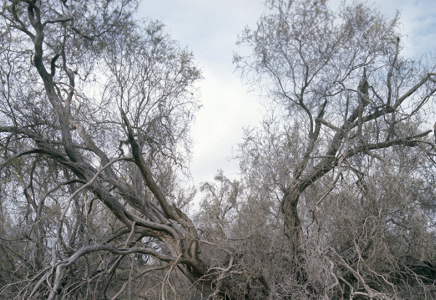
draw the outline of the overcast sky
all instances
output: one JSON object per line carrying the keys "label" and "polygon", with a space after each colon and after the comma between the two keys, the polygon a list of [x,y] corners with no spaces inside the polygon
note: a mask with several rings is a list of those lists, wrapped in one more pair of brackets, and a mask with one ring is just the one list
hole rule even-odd
{"label": "overcast sky", "polygon": [[[197,64],[202,70],[204,78],[198,85],[200,92],[200,100],[203,106],[198,113],[192,131],[192,135],[194,142],[191,172],[196,183],[212,179],[218,169],[223,169],[225,174],[233,178],[238,175],[238,163],[234,160],[229,160],[237,152],[237,144],[242,141],[243,127],[257,125],[261,119],[262,109],[259,99],[256,94],[248,94],[232,61],[233,53],[239,51],[235,44],[237,37],[247,25],[253,29],[261,14],[265,12],[263,0],[144,0],[140,7],[139,16],[159,20],[166,25],[167,32],[184,48],[186,47],[193,52]],[[386,17],[393,17],[398,8],[401,12],[402,41],[406,43],[405,55],[415,56],[436,50],[436,0],[377,0],[379,1],[367,1],[376,5]],[[337,8],[341,0],[330,1],[332,7]]]}

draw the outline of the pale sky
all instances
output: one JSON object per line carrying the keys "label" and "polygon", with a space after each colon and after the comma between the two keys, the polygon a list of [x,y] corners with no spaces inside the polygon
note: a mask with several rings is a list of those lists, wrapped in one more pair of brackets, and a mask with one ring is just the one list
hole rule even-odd
{"label": "pale sky", "polygon": [[[248,87],[244,85],[232,62],[233,53],[241,50],[235,44],[238,36],[246,26],[253,28],[265,9],[262,0],[144,0],[139,8],[139,16],[159,20],[166,25],[166,29],[173,39],[177,40],[182,48],[187,48],[193,52],[196,63],[203,73],[204,78],[198,85],[202,108],[197,114],[196,121],[192,128],[192,137],[194,141],[191,169],[194,181],[198,184],[207,180],[212,180],[218,169],[222,169],[227,176],[234,178],[238,176],[238,161],[229,159],[237,153],[238,143],[242,143],[243,127],[257,125],[261,119],[262,111],[258,95],[246,92]],[[386,17],[392,17],[398,8],[401,12],[401,29],[406,47],[403,55],[416,56],[436,50],[436,0],[375,0],[366,3],[374,3]],[[329,1],[334,8],[339,7],[340,0]]]}

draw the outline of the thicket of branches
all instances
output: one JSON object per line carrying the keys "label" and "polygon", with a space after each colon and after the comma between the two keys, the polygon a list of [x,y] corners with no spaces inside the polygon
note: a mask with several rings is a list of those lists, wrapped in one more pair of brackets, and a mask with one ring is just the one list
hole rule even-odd
{"label": "thicket of branches", "polygon": [[238,43],[252,49],[250,56],[235,55],[234,62],[249,86],[263,93],[267,113],[259,128],[247,128],[238,155],[242,177],[238,181],[230,180],[220,171],[213,182],[202,183],[200,210],[190,210],[196,191],[189,183],[187,165],[190,155],[189,128],[199,104],[193,84],[202,77],[191,54],[170,38],[159,22],[134,20],[135,1],[64,1],[1,1],[0,70],[1,81],[0,127],[0,299],[434,299],[436,294],[436,153],[434,132],[436,80],[435,60],[416,61],[403,57],[397,16],[389,21],[371,7],[354,3],[333,13],[323,0],[268,0],[269,12],[261,17],[256,28],[244,30]]}

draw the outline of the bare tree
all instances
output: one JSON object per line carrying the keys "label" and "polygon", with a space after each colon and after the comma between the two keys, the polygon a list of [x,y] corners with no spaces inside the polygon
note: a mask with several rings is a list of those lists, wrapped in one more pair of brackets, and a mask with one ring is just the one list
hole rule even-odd
{"label": "bare tree", "polygon": [[426,138],[431,133],[430,125],[424,122],[421,127],[413,125],[423,121],[420,112],[436,91],[435,79],[436,73],[426,70],[417,64],[400,56],[401,42],[397,29],[397,18],[386,20],[377,12],[363,5],[346,6],[337,15],[330,11],[324,1],[268,1],[272,13],[261,18],[255,30],[247,29],[240,38],[240,44],[252,47],[252,55],[245,57],[236,56],[234,61],[254,86],[263,81],[269,92],[269,99],[279,106],[273,118],[265,122],[265,136],[258,136],[254,133],[247,133],[246,154],[251,151],[253,163],[266,164],[252,153],[272,153],[265,160],[273,160],[268,175],[280,194],[282,210],[285,217],[286,234],[293,242],[296,253],[301,244],[302,228],[298,208],[302,196],[309,187],[334,170],[357,168],[352,158],[364,156],[379,158],[378,152],[384,149],[400,145],[410,147],[432,147]]}
{"label": "bare tree", "polygon": [[198,106],[193,94],[193,83],[201,76],[188,51],[182,49],[163,32],[163,25],[157,22],[135,22],[131,14],[136,5],[135,1],[3,1],[1,5],[2,26],[1,67],[2,84],[1,119],[2,216],[8,222],[1,223],[16,228],[12,231],[2,229],[2,251],[6,264],[13,274],[9,279],[2,274],[1,296],[8,298],[56,299],[61,296],[65,298],[99,299],[146,293],[135,288],[135,281],[153,271],[164,272],[158,293],[164,295],[174,272],[181,272],[205,294],[212,292],[206,266],[198,257],[198,237],[194,224],[181,209],[193,198],[193,191],[179,185],[175,179],[182,172],[189,155],[189,125]]}
{"label": "bare tree", "polygon": [[[247,129],[245,141],[241,146],[241,168],[253,194],[268,193],[267,199],[276,199],[283,216],[284,231],[288,239],[290,265],[288,273],[295,281],[277,295],[297,297],[356,297],[386,299],[393,297],[413,297],[418,288],[420,297],[430,298],[434,291],[428,283],[434,280],[432,254],[421,255],[407,246],[407,255],[399,250],[391,238],[406,228],[409,242],[419,236],[428,241],[420,247],[433,254],[434,238],[432,231],[426,224],[433,223],[431,214],[427,215],[422,208],[419,195],[396,187],[407,181],[411,190],[417,184],[433,189],[432,176],[423,178],[420,172],[431,174],[435,147],[430,137],[434,114],[430,101],[436,93],[436,77],[434,62],[424,65],[401,56],[401,37],[397,29],[398,17],[386,21],[376,10],[361,4],[346,5],[337,13],[332,12],[324,1],[266,1],[271,11],[260,19],[255,29],[245,29],[238,43],[252,49],[249,56],[235,56],[234,61],[253,89],[265,91],[265,105],[270,109],[260,129]],[[411,260],[423,268],[419,271],[411,266]],[[323,279],[318,276],[315,265],[321,272]],[[421,261],[432,260],[427,267]],[[403,220],[396,219],[400,210]],[[409,254],[410,262],[403,260]],[[349,246],[342,245],[349,240]]]}

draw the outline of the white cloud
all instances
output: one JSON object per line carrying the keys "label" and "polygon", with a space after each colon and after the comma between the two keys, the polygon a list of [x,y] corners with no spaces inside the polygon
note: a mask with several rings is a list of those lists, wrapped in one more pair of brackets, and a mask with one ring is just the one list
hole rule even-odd
{"label": "white cloud", "polygon": [[236,74],[229,73],[226,78],[212,72],[205,70],[205,80],[201,87],[204,106],[197,116],[196,122],[193,130],[194,146],[193,150],[194,154],[194,159],[191,165],[194,179],[198,181],[203,181],[211,178],[218,169],[222,169],[233,176],[237,174],[237,162],[228,160],[236,154],[232,150],[236,150],[237,144],[241,142],[242,132],[243,127],[256,125],[261,116],[260,107],[254,97],[249,97],[239,78]]}

